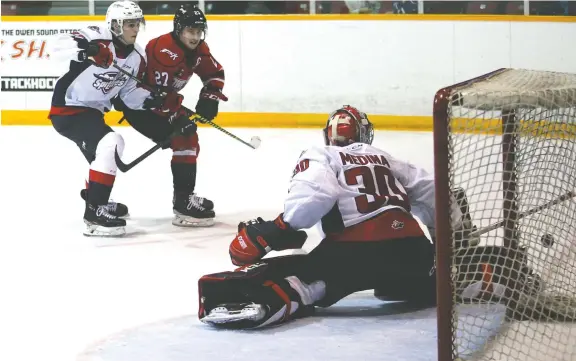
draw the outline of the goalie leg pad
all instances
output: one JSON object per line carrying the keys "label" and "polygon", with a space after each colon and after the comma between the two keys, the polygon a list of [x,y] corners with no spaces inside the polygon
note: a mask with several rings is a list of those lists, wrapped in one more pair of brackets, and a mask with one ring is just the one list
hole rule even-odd
{"label": "goalie leg pad", "polygon": [[524,248],[513,249],[509,247],[493,246],[459,249],[455,256],[455,263],[459,269],[456,278],[456,291],[458,296],[463,299],[478,299],[493,300],[504,297],[514,300],[519,298],[519,293],[536,294],[542,290],[542,283],[540,277],[532,272],[527,263],[527,254]]}
{"label": "goalie leg pad", "polygon": [[[198,315],[200,320],[205,323],[226,328],[257,328],[284,322],[308,315],[313,308],[313,303],[324,296],[325,285],[321,280],[308,285],[295,276],[285,276],[286,269],[283,264],[279,266],[262,263],[242,267],[233,272],[225,272],[203,276],[199,281],[199,289],[200,305]],[[296,259],[304,256],[284,257]],[[291,263],[283,260],[279,263]]]}

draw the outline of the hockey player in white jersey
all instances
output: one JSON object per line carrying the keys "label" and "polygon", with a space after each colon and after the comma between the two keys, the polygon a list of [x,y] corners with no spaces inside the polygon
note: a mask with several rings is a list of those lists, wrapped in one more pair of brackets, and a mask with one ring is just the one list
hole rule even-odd
{"label": "hockey player in white jersey", "polygon": [[128,207],[119,203],[108,202],[116,176],[115,149],[122,155],[124,144],[124,139],[104,122],[104,114],[112,109],[111,100],[118,95],[130,109],[154,108],[166,112],[177,112],[181,106],[182,97],[174,92],[158,96],[138,86],[137,82],[112,66],[113,62],[138,78],[142,78],[146,65],[145,53],[135,42],[141,26],[145,23],[144,16],[139,6],[131,1],[118,1],[111,4],[107,11],[105,25],[89,26],[75,33],[63,41],[71,42],[81,50],[74,54],[70,62],[69,70],[57,81],[54,91],[49,116],[57,132],[76,143],[87,160],[91,164],[86,187],[80,193],[86,202],[84,221],[86,225],[85,235],[118,236],[125,234],[126,221],[120,217],[128,215]]}
{"label": "hockey player in white jersey", "polygon": [[[425,170],[395,158],[388,153],[372,146],[373,128],[366,114],[351,106],[345,106],[330,114],[324,133],[325,146],[311,148],[300,155],[284,205],[284,211],[273,221],[256,220],[240,223],[237,234],[228,250],[233,263],[241,267],[234,271],[208,275],[199,280],[200,305],[199,317],[204,323],[234,328],[253,328],[275,324],[306,315],[316,306],[327,307],[353,292],[379,288],[401,298],[413,297],[432,305],[435,301],[434,248],[423,223],[434,224],[434,179]],[[320,244],[308,254],[262,259],[268,252],[301,248],[307,237],[305,229],[320,224],[325,236]],[[453,224],[456,230],[461,227],[462,217],[459,209],[455,205]],[[417,204],[421,220],[417,219],[411,212],[411,204]]]}

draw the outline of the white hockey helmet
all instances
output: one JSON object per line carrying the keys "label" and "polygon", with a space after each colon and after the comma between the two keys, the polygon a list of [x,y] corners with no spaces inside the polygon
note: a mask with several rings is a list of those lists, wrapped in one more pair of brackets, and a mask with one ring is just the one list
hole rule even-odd
{"label": "white hockey helmet", "polygon": [[[117,37],[121,36],[123,33],[123,24],[125,20],[140,20],[140,24],[145,25],[145,21],[143,13],[141,9],[135,2],[131,1],[116,1],[109,6],[106,15],[106,21],[108,29]],[[114,31],[115,24],[118,24],[118,31]]]}

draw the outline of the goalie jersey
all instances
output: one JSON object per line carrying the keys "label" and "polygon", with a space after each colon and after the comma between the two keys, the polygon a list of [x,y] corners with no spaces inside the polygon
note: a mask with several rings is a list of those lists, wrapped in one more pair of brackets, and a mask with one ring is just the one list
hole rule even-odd
{"label": "goalie jersey", "polygon": [[[142,109],[143,101],[151,95],[149,91],[139,87],[135,80],[124,74],[112,66],[106,69],[95,66],[90,61],[79,61],[75,52],[71,59],[68,72],[58,79],[54,89],[50,114],[70,115],[80,112],[86,108],[92,108],[104,113],[112,109],[111,99],[119,95],[126,105],[133,109]],[[62,47],[69,47],[87,48],[90,41],[97,41],[102,42],[108,46],[114,57],[114,61],[123,69],[141,79],[144,75],[146,67],[146,60],[144,51],[136,44],[132,46],[121,45],[117,48],[114,44],[111,32],[104,27],[96,26],[90,26],[63,38],[59,42]],[[122,49],[121,53],[116,49]]]}
{"label": "goalie jersey", "polygon": [[[433,177],[423,169],[406,162],[396,159],[386,152],[365,143],[355,143],[344,147],[332,146],[314,147],[302,153],[299,159],[290,183],[289,193],[285,201],[283,219],[295,229],[310,228],[319,223],[324,234],[338,234],[351,227],[366,228],[354,234],[371,238],[369,234],[375,227],[370,222],[389,210],[399,210],[408,215],[407,222],[413,221],[410,212],[418,217],[418,226],[423,233],[428,234],[423,226],[434,227],[435,190]],[[462,216],[454,201],[452,212],[454,226],[458,227]],[[397,222],[398,227],[404,227],[404,222]],[[378,231],[375,237],[386,232]]]}

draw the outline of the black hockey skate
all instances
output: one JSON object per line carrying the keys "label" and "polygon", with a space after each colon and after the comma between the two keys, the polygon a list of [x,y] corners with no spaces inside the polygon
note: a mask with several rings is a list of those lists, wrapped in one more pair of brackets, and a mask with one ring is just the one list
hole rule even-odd
{"label": "black hockey skate", "polygon": [[212,226],[214,223],[215,212],[208,207],[213,207],[213,202],[201,197],[196,196],[194,193],[175,193],[173,200],[173,211],[175,216],[172,222],[175,226],[190,227],[203,227]]}
{"label": "black hockey skate", "polygon": [[[116,202],[110,201],[106,206],[108,211],[110,214],[120,218],[125,218],[129,217],[129,214],[128,207],[124,204]],[[86,201],[87,191],[86,189],[82,189],[80,193],[81,196],[84,201]]]}
{"label": "black hockey skate", "polygon": [[94,236],[117,237],[125,235],[125,231],[126,221],[109,213],[107,205],[95,206],[90,204],[86,204],[84,216],[84,220],[86,227],[83,235],[90,236]]}
{"label": "black hockey skate", "polygon": [[195,199],[195,200],[200,206],[209,211],[211,211],[214,209],[214,205],[212,201],[206,198],[197,196],[194,192],[193,194],[192,194]]}

